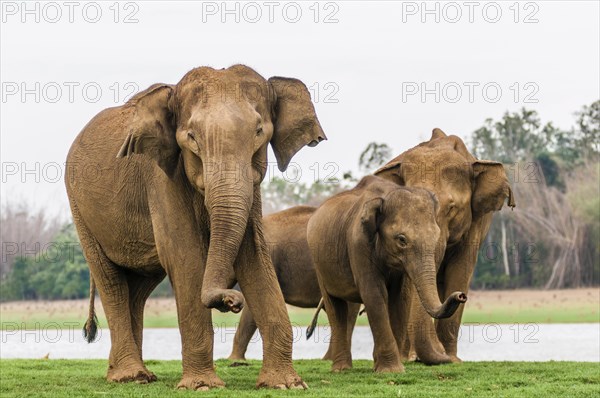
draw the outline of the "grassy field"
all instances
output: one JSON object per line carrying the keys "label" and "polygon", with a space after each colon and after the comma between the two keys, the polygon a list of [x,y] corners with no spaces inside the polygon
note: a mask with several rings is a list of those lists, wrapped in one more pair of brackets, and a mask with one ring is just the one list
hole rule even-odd
{"label": "grassy field", "polygon": [[[260,367],[260,361],[249,361],[249,366],[230,367],[230,361],[220,359],[216,363],[218,375],[227,383],[227,388],[201,393],[203,397],[276,397],[280,396],[317,397],[543,397],[591,397],[600,395],[600,363],[555,362],[537,363],[515,362],[484,362],[430,367],[413,363],[407,364],[405,374],[376,374],[371,371],[372,362],[364,360],[355,361],[353,369],[341,374],[334,374],[329,371],[330,363],[319,360],[295,360],[295,367],[309,386],[309,391],[295,391],[255,390],[254,386]],[[104,379],[107,361],[95,360],[1,360],[0,365],[0,395],[8,397],[66,397],[141,396],[145,397],[186,396],[198,396],[198,392],[178,391],[174,388],[182,374],[180,361],[148,361],[147,366],[160,378],[157,382],[147,385],[107,383]]]}
{"label": "grassy field", "polygon": [[[600,289],[540,290],[490,291],[471,291],[463,319],[463,323],[569,323],[600,322]],[[65,301],[13,302],[0,304],[0,320],[2,329],[20,328],[33,329],[41,327],[52,328],[54,324],[59,328],[67,322],[73,322],[82,325],[87,316],[88,300]],[[145,327],[177,327],[177,319],[174,299],[150,299],[147,304],[145,312]],[[307,325],[314,314],[314,310],[289,307],[290,320],[298,325]],[[235,326],[239,320],[239,314],[223,314],[216,311],[213,314],[213,322],[220,325]],[[99,299],[96,301],[101,327],[107,326]],[[361,316],[358,321],[359,325],[367,325],[367,316]],[[320,317],[320,324],[327,324],[326,314],[322,313]]]}

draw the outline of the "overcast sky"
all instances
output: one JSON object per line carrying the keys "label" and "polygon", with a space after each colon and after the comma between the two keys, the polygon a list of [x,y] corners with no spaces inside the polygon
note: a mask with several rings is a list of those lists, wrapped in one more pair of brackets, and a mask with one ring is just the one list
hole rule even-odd
{"label": "overcast sky", "polygon": [[175,83],[192,67],[207,65],[219,68],[238,63],[250,65],[266,78],[275,75],[300,78],[311,90],[317,113],[329,140],[314,148],[305,148],[293,159],[301,167],[303,181],[311,180],[316,169],[322,177],[335,170],[325,163],[333,162],[340,171],[357,169],[357,157],[370,141],[387,142],[397,154],[428,138],[434,126],[465,138],[487,119],[525,106],[538,111],[543,121],[552,121],[564,129],[572,126],[575,111],[599,98],[599,14],[599,1],[473,2],[427,2],[426,11],[421,2],[267,2],[228,2],[225,9],[222,2],[158,1],[112,2],[30,2],[25,11],[21,2],[2,2],[1,57],[2,102],[1,117],[2,204],[11,199],[28,200],[31,204],[66,213],[68,206],[60,171],[72,141],[89,119],[102,109],[120,104],[133,92],[157,82]]}

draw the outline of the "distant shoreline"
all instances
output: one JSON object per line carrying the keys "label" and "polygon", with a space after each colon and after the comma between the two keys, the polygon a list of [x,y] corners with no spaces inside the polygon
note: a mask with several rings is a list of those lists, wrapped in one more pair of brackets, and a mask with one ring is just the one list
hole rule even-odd
{"label": "distant shoreline", "polygon": [[[462,323],[581,323],[600,322],[600,288],[582,288],[580,289],[548,290],[516,290],[470,291]],[[76,328],[86,320],[88,306],[88,299],[74,300],[42,301],[14,301],[0,304],[0,321],[2,330],[18,329],[61,328],[66,322]],[[150,298],[147,303],[145,313],[145,327],[153,328],[178,327],[175,302],[174,298]],[[304,309],[288,306],[291,323],[301,326],[309,325],[314,309]],[[213,314],[213,323],[233,327],[239,322],[239,314],[223,314],[216,311]],[[97,311],[101,326],[107,326],[100,300],[97,300]],[[367,318],[363,315],[358,320],[358,325],[367,325]],[[327,324],[326,314],[321,314],[319,324]]]}

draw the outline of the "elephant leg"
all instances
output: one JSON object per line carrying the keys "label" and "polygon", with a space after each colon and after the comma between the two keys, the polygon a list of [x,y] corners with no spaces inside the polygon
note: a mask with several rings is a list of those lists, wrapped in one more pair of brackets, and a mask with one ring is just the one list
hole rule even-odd
{"label": "elephant leg", "polygon": [[[352,340],[353,331],[354,329],[360,308],[360,304],[356,303],[352,303],[348,302],[347,328],[346,336],[347,340],[347,346],[349,351],[351,352]],[[328,349],[322,360],[333,360],[333,348],[331,342],[329,343]]]}
{"label": "elephant leg", "polygon": [[134,337],[129,308],[129,292],[126,274],[123,269],[114,264],[105,254],[97,241],[82,220],[76,205],[72,202],[72,211],[84,254],[100,295],[110,332],[111,346],[107,376],[108,381],[122,382],[135,381],[141,383],[146,383],[156,380],[155,376],[146,370],[142,362],[139,350]]}
{"label": "elephant leg", "polygon": [[[182,358],[183,376],[177,387],[182,389],[205,390],[215,387],[222,387],[226,384],[216,375],[213,360],[213,343],[214,335],[211,311],[201,303],[201,290],[208,248],[207,234],[199,230],[195,221],[186,215],[193,214],[193,209],[188,209],[189,204],[184,198],[173,196],[167,201],[161,201],[150,195],[150,204],[155,242],[160,262],[171,282],[175,296],[178,320],[182,344]],[[161,185],[168,188],[169,184]]]}
{"label": "elephant leg", "polygon": [[408,330],[410,345],[414,349],[417,359],[422,362],[429,365],[434,365],[452,362],[451,358],[445,353],[441,344],[438,339],[436,332],[434,323],[431,317],[424,309],[412,283],[405,283],[410,299],[410,314],[408,326]]}
{"label": "elephant leg", "polygon": [[235,273],[248,307],[252,314],[263,340],[263,364],[257,382],[257,387],[288,388],[306,388],[306,385],[294,370],[292,362],[292,330],[281,290],[269,255],[267,251],[260,221],[260,203],[260,196],[255,196],[252,212],[254,215],[251,219],[235,263]]}
{"label": "elephant leg", "polygon": [[[464,241],[467,242],[447,253],[442,263],[442,266],[438,275],[438,291],[442,294],[444,298],[449,296],[453,291],[461,291],[467,293],[470,285],[471,280],[477,260],[478,251],[482,241],[488,231],[491,221],[491,214],[488,214],[473,223]],[[462,362],[457,355],[457,345],[460,326],[465,305],[461,305],[451,317],[444,319],[436,320],[436,329],[437,335],[446,352],[453,362]]]}
{"label": "elephant leg", "polygon": [[331,329],[330,345],[331,349],[332,371],[337,372],[352,368],[352,359],[350,347],[348,344],[347,327],[348,319],[348,306],[347,302],[329,295],[323,289],[323,295],[324,305]]}
{"label": "elephant leg", "polygon": [[388,291],[389,299],[388,299],[390,322],[394,335],[398,349],[401,362],[409,360],[409,352],[410,346],[407,329],[409,321],[411,299],[403,288],[403,281],[407,276],[402,276],[393,280],[390,284]]}
{"label": "elephant leg", "polygon": [[348,312],[346,334],[347,332],[347,343],[348,349],[351,353],[352,341],[352,337],[353,333],[356,323],[359,311],[360,311],[361,304],[348,302]]}
{"label": "elephant leg", "polygon": [[[457,355],[457,344],[461,321],[465,305],[461,305],[451,317],[444,319],[440,319],[435,321],[437,335],[447,354],[450,358],[452,362],[459,363],[463,361]],[[454,269],[446,269],[440,291],[447,297],[454,291],[461,291],[467,293],[470,282],[470,276],[473,272],[469,270],[458,272],[452,272]]]}
{"label": "elephant leg", "polygon": [[330,341],[327,352],[325,354],[322,358],[322,360],[333,360],[333,349],[332,342]]}
{"label": "elephant leg", "polygon": [[178,320],[182,343],[182,361],[183,373],[182,378],[176,387],[195,390],[207,390],[214,387],[222,387],[226,384],[216,375],[213,360],[213,341],[214,337],[211,310],[202,305],[200,299],[202,278],[189,277],[191,272],[199,273],[197,269],[176,269],[169,272],[174,289],[177,308]]}
{"label": "elephant leg", "polygon": [[202,305],[200,297],[201,293],[202,277],[200,257],[198,252],[194,253],[194,248],[186,247],[186,258],[180,258],[181,263],[175,266],[177,251],[165,250],[162,255],[159,245],[159,254],[162,263],[166,268],[174,290],[177,309],[178,321],[182,343],[182,358],[183,376],[176,388],[199,390],[207,390],[214,387],[222,387],[226,384],[216,375],[213,360],[213,331],[211,310]]}
{"label": "elephant leg", "polygon": [[404,368],[401,362],[397,344],[393,333],[388,310],[388,302],[387,295],[381,295],[379,292],[385,291],[385,286],[379,286],[375,283],[365,283],[363,282],[360,287],[361,293],[364,303],[374,339],[374,349],[373,353],[374,361],[374,370],[377,372],[393,372],[395,373],[404,372]]}
{"label": "elephant leg", "polygon": [[[164,278],[166,274],[164,272],[156,275],[149,276],[145,276],[131,272],[127,272],[127,280],[129,292],[129,303],[133,335],[139,352],[139,356],[143,359],[142,351],[143,333],[143,325],[144,309],[147,299],[151,293]],[[156,376],[148,371],[152,375],[154,380],[156,380]]]}
{"label": "elephant leg", "polygon": [[257,326],[250,310],[244,309],[242,312],[240,321],[234,339],[232,351],[228,359],[233,360],[245,360],[245,355],[248,346],[257,328]]}

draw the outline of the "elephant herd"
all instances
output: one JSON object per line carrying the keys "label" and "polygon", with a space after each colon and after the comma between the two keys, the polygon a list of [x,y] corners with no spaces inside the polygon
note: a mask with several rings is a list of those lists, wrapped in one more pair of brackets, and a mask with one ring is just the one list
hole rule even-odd
{"label": "elephant herd", "polygon": [[331,197],[318,208],[299,206],[262,218],[260,184],[266,174],[268,144],[273,149],[279,169],[284,172],[294,155],[305,146],[314,146],[326,139],[305,84],[294,78],[272,77],[267,80],[245,65],[235,65],[221,70],[201,66],[190,71],[175,85],[156,84],[135,95],[123,105],[102,111],[86,125],[69,150],[65,180],[71,209],[91,275],[90,313],[83,332],[89,342],[95,339],[97,324],[94,309],[95,289],[100,295],[112,338],[106,378],[111,381],[148,383],[157,379],[142,361],[143,315],[146,298],[167,275],[174,290],[182,342],[182,378],[177,387],[200,390],[224,386],[214,367],[211,310],[243,312],[230,359],[243,359],[249,341],[257,327],[263,340],[263,361],[256,387],[307,388],[292,366],[292,330],[284,302],[306,308],[325,308],[332,330],[331,344],[325,358],[333,361],[332,371],[341,371],[352,366],[350,341],[360,304],[364,304],[375,342],[374,369],[379,372],[403,372],[402,362],[414,355],[427,364],[458,362],[457,337],[466,295],[480,246],[490,226],[493,212],[501,209],[505,201],[514,208],[514,198],[501,162],[478,160],[470,154],[461,139],[435,129],[430,140],[408,150],[362,180],[354,188]]}

